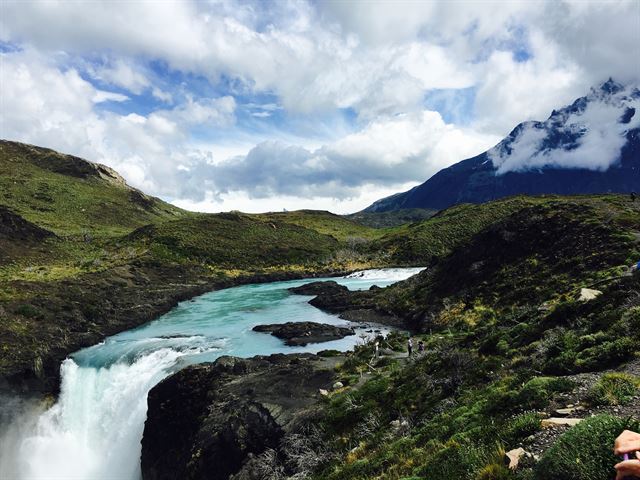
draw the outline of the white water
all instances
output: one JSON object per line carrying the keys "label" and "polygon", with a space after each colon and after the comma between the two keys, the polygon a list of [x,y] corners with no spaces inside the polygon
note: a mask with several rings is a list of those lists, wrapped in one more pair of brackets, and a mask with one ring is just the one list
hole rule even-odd
{"label": "white water", "polygon": [[[368,335],[370,327],[360,326],[357,335],[334,341],[302,347],[287,347],[278,339],[266,334],[253,332],[251,327],[263,323],[283,323],[289,321],[313,321],[337,324],[349,323],[315,309],[306,303],[310,297],[291,295],[285,289],[311,281],[305,280],[243,286],[209,293],[180,305],[159,319],[141,327],[108,338],[101,344],[79,351],[61,364],[61,390],[58,402],[45,412],[27,404],[0,433],[0,480],[138,480],[140,476],[140,446],[147,409],[146,399],[148,391],[163,378],[189,364],[215,360],[222,355],[250,356],[275,353],[314,352],[326,349],[348,350]],[[335,280],[353,289],[366,289],[372,285],[385,286],[418,273],[419,269],[387,269],[360,272]],[[384,335],[387,330],[378,326]]]}

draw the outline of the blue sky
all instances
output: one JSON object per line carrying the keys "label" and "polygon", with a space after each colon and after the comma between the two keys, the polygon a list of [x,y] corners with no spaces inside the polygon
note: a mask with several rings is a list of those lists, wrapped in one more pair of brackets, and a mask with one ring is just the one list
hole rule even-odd
{"label": "blue sky", "polygon": [[552,110],[573,100],[610,76],[626,83],[639,81],[640,5],[637,1],[390,2],[306,1],[255,2],[228,0],[194,1],[61,2],[5,0],[0,7],[1,112],[0,136],[53,148],[113,166],[134,186],[187,208],[210,211],[238,209],[249,211],[314,208],[344,212],[357,211],[378,198],[416,185],[446,166],[490,148],[521,121],[546,118]]}

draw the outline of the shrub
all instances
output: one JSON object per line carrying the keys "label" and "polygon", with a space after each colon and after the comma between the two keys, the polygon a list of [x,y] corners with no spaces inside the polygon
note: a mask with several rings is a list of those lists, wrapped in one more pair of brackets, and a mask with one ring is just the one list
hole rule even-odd
{"label": "shrub", "polygon": [[632,375],[621,373],[607,373],[602,376],[592,387],[589,393],[589,400],[595,405],[622,405],[628,403],[638,392],[640,385],[640,379]]}
{"label": "shrub", "polygon": [[422,468],[416,473],[432,480],[444,480],[457,479],[461,480],[473,478],[474,471],[481,462],[477,450],[467,445],[461,445],[454,442],[441,450]]}
{"label": "shrub", "polygon": [[317,353],[318,356],[323,357],[334,357],[342,355],[342,352],[339,351],[334,349],[330,349],[326,350],[323,350]]}
{"label": "shrub", "polygon": [[525,438],[539,431],[541,427],[540,417],[535,412],[527,412],[514,417],[508,424],[506,432],[506,436],[509,441],[516,441],[519,439]]}
{"label": "shrub", "polygon": [[37,308],[32,305],[28,304],[22,304],[15,309],[15,313],[23,316],[29,318],[34,318],[38,316],[39,316],[40,312]]}
{"label": "shrub", "polygon": [[629,419],[622,419],[608,415],[600,415],[585,420],[570,429],[558,439],[552,447],[545,452],[534,471],[534,479],[539,480],[605,480],[615,478],[615,471],[612,467],[620,460],[613,454],[612,449],[615,438],[625,429],[636,430],[640,427],[640,422]]}
{"label": "shrub", "polygon": [[534,377],[526,383],[518,394],[518,398],[520,405],[526,408],[544,408],[549,402],[553,394],[557,392],[568,392],[572,390],[574,386],[573,382],[564,378],[540,377]]}

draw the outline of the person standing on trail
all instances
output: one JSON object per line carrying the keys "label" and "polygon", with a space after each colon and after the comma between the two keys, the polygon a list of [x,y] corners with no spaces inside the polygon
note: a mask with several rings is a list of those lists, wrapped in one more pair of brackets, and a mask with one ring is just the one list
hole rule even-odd
{"label": "person standing on trail", "polygon": [[423,341],[421,339],[418,343],[418,351],[421,355],[422,354],[425,352],[425,345]]}
{"label": "person standing on trail", "polygon": [[408,355],[410,357],[411,357],[413,349],[413,341],[411,337],[410,336],[407,343]]}

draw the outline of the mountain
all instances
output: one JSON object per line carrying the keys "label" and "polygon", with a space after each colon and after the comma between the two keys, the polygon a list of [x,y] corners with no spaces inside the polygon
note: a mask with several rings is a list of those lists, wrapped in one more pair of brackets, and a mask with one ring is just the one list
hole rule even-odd
{"label": "mountain", "polygon": [[588,95],[559,110],[554,110],[546,122],[530,121],[519,124],[509,135],[493,148],[477,156],[460,162],[442,170],[422,184],[406,192],[395,194],[377,201],[363,211],[368,212],[381,212],[409,208],[441,209],[460,203],[480,203],[512,195],[624,193],[640,190],[640,114],[636,113],[640,106],[640,90],[636,87],[626,87],[610,79],[598,88],[593,88]]}

